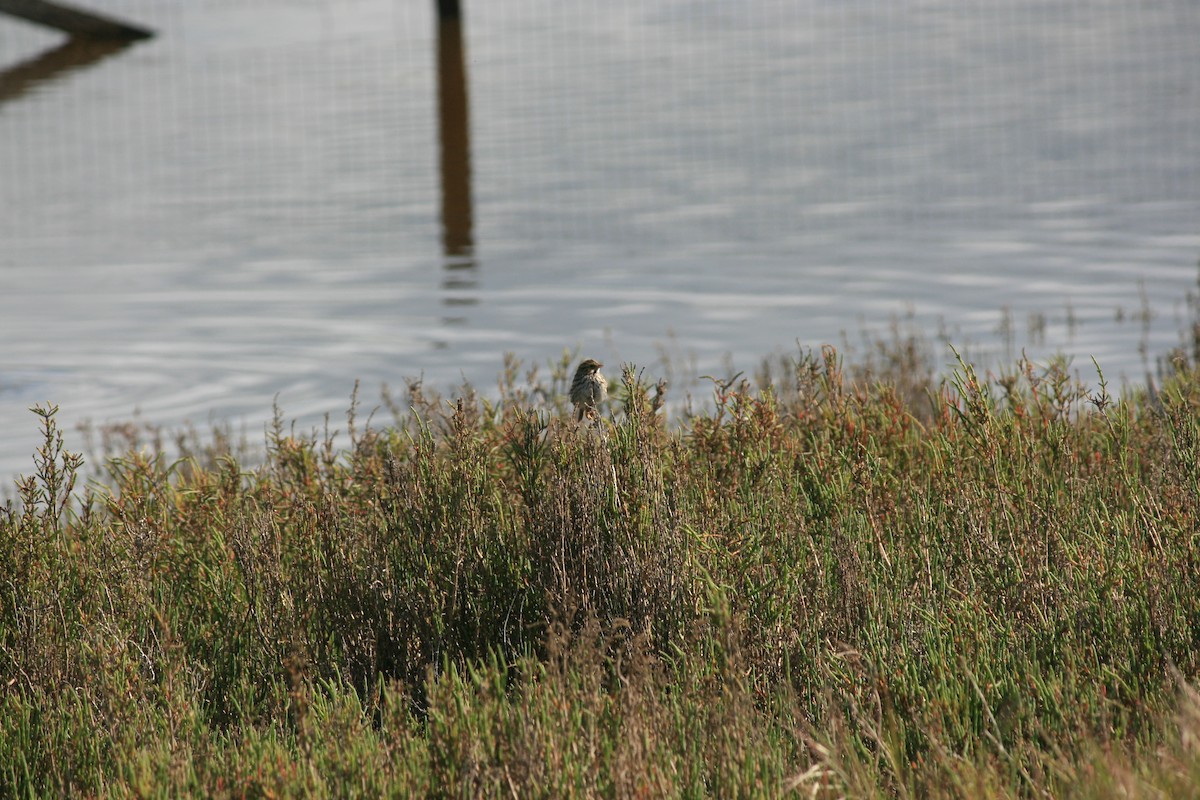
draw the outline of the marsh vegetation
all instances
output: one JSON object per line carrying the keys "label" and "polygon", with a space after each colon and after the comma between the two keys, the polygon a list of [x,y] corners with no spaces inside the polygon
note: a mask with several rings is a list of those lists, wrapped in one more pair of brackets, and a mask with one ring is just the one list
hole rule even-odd
{"label": "marsh vegetation", "polygon": [[752,379],[713,379],[713,404],[666,422],[654,377],[626,367],[599,427],[576,425],[565,402],[570,362],[530,371],[509,360],[491,400],[467,387],[443,399],[412,383],[402,398],[385,397],[387,424],[350,409],[342,448],[325,432],[298,434],[279,417],[257,457],[239,453],[227,437],[145,446],[135,431],[107,438],[104,475],[90,477],[48,407],[37,409],[45,444],[0,516],[0,782],[8,796],[461,797],[1152,797],[1192,795],[1200,784],[1200,564],[1196,510],[1200,500],[1200,377],[1195,352],[1177,351],[1154,392],[1084,388],[1061,362],[983,375],[967,363],[938,378],[923,348],[898,340],[851,368],[831,349],[774,359]]}

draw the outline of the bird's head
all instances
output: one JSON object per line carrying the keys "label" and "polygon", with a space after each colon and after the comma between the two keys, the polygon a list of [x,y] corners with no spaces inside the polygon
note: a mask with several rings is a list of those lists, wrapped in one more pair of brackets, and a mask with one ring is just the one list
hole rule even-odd
{"label": "bird's head", "polygon": [[589,358],[580,363],[579,370],[585,373],[590,373],[598,371],[603,365],[601,362]]}

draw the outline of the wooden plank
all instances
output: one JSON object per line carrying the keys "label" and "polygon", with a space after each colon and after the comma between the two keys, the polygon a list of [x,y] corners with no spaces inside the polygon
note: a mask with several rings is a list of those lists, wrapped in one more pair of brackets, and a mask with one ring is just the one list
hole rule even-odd
{"label": "wooden plank", "polygon": [[72,35],[86,38],[130,41],[152,37],[153,31],[64,4],[45,0],[0,0],[0,13],[6,13],[36,23],[64,31]]}

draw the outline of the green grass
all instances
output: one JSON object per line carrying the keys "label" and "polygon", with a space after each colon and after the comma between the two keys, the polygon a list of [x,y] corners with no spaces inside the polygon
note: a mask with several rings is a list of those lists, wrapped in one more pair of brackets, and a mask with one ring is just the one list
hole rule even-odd
{"label": "green grass", "polygon": [[84,481],[82,459],[66,448],[51,406],[37,409],[46,442],[0,517],[0,795],[16,797],[411,797],[1179,797],[1200,792],[1200,531],[1200,375],[1194,355],[1178,354],[1160,389],[1116,398],[1078,386],[1061,362],[984,377],[966,362],[940,381],[920,348],[899,340],[849,369],[832,349],[763,364],[758,380],[713,380],[714,404],[667,425],[661,386],[629,367],[599,428],[576,427],[563,406],[569,359],[542,375],[506,361],[498,399],[485,402],[468,387],[446,401],[412,384],[403,402],[387,396],[393,425],[363,424],[352,406],[344,452],[327,436],[296,436],[277,421],[253,467],[220,437],[206,449],[180,437],[177,461],[128,432],[101,480]]}

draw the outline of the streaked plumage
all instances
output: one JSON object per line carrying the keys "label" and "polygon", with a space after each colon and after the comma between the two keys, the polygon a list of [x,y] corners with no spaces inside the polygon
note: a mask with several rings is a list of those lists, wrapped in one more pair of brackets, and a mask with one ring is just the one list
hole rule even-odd
{"label": "streaked plumage", "polygon": [[577,421],[581,421],[585,415],[590,416],[597,411],[599,405],[607,398],[607,381],[598,370],[604,365],[593,359],[586,359],[577,368],[570,389],[570,400],[574,404],[577,416]]}

